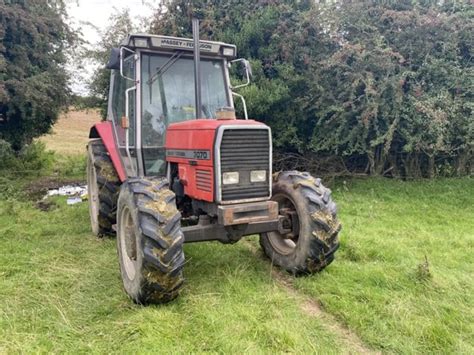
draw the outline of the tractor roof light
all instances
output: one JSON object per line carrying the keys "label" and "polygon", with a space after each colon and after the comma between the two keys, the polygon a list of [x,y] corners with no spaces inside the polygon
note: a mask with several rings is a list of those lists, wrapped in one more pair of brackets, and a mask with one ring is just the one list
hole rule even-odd
{"label": "tractor roof light", "polygon": [[235,57],[235,48],[231,47],[223,47],[223,56],[230,57]]}
{"label": "tractor roof light", "polygon": [[147,38],[143,38],[135,37],[134,40],[134,47],[139,48],[147,48],[149,47],[148,43],[148,39]]}

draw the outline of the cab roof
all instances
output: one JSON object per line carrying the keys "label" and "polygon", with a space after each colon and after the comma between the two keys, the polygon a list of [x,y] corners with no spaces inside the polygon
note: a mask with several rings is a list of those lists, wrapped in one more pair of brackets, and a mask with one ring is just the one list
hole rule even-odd
{"label": "cab roof", "polygon": [[[193,39],[176,37],[156,35],[141,33],[131,34],[122,42],[122,46],[126,47],[132,50],[139,49],[146,49],[173,52],[179,50],[192,52],[194,48],[194,44]],[[200,40],[200,50],[202,55],[208,55],[224,57],[228,59],[232,59],[236,57],[236,45],[228,44],[221,42]]]}

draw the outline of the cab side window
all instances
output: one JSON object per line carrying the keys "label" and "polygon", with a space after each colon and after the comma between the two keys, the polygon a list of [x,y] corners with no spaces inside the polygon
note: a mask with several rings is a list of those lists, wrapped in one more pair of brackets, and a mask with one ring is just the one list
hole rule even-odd
{"label": "cab side window", "polygon": [[[135,85],[134,81],[122,77],[119,70],[114,70],[113,73],[112,112],[113,119],[117,134],[118,141],[118,145],[124,147],[126,142],[125,139],[126,130],[122,126],[122,118],[128,114],[125,111],[126,107],[126,90],[134,86]],[[128,115],[129,119],[129,146],[134,148],[135,142],[135,133],[136,99],[136,91],[134,90],[128,92],[129,106]],[[124,60],[124,75],[130,78],[135,78],[135,65],[133,56],[130,56]]]}

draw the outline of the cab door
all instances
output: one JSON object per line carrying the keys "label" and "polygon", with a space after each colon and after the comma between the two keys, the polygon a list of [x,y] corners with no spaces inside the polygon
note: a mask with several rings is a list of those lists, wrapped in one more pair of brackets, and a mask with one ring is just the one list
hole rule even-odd
{"label": "cab door", "polygon": [[122,62],[122,68],[113,70],[111,76],[109,101],[108,118],[112,121],[118,149],[128,177],[133,176],[138,176],[138,165],[136,143],[137,100],[136,71],[136,65],[137,59],[133,52],[126,51],[126,56]]}

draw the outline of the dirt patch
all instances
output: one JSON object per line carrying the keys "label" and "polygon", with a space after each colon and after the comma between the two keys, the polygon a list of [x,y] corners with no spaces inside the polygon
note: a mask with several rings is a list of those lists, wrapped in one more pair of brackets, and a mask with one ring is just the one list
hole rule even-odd
{"label": "dirt patch", "polygon": [[42,211],[45,212],[51,211],[57,207],[57,205],[54,201],[48,200],[41,200],[37,202],[36,203],[36,207]]}
{"label": "dirt patch", "polygon": [[[381,353],[368,348],[357,335],[340,322],[333,316],[325,311],[317,301],[303,294],[296,290],[293,284],[293,277],[290,276],[272,266],[271,271],[271,278],[276,281],[278,285],[284,288],[291,297],[295,299],[299,304],[301,311],[310,316],[319,318],[324,321],[325,326],[350,348],[353,350],[349,353],[366,354],[379,354]],[[242,242],[247,246],[252,253],[259,257],[264,257],[260,251],[248,241]]]}
{"label": "dirt patch", "polygon": [[24,192],[27,198],[34,201],[41,199],[50,189],[56,189],[62,186],[67,185],[72,185],[74,186],[79,185],[83,185],[86,183],[80,179],[75,179],[56,177],[42,177],[28,183],[25,187]]}
{"label": "dirt patch", "polygon": [[322,311],[319,305],[314,302],[315,301],[306,300],[302,305],[301,303],[301,308],[305,313],[315,317],[321,317],[322,315]]}

